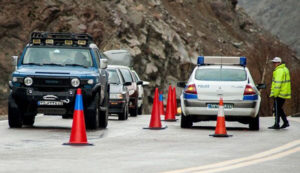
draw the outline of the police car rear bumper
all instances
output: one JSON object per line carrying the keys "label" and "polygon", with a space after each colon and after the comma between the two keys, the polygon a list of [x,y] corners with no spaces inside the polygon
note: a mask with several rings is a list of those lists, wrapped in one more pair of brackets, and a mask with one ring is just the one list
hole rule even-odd
{"label": "police car rear bumper", "polygon": [[[211,116],[215,117],[218,113],[218,108],[209,108],[208,104],[213,104],[215,105],[219,103],[216,101],[209,101],[189,100],[184,100],[183,111],[185,115],[196,116]],[[225,108],[224,110],[225,116],[234,116],[251,117],[255,117],[255,110],[257,103],[256,101],[224,101],[224,105],[229,104],[227,105],[232,105],[232,108]]]}

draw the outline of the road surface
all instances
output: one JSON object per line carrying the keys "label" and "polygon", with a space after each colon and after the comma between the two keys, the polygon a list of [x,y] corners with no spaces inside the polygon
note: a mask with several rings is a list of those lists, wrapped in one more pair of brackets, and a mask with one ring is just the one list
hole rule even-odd
{"label": "road surface", "polygon": [[20,129],[10,129],[6,120],[0,120],[0,172],[73,172],[138,173],[147,173],[166,172],[173,173],[216,172],[253,173],[300,172],[300,132],[300,118],[289,118],[291,126],[287,129],[279,130],[270,130],[266,127],[273,125],[273,118],[261,118],[261,131],[249,131],[248,126],[235,122],[226,122],[228,134],[234,135],[229,138],[213,138],[208,135],[214,133],[215,122],[201,122],[191,129],[180,129],[180,122],[163,122],[169,127],[164,130],[144,130],[143,127],[147,127],[150,119],[149,114],[136,117],[131,117],[126,121],[118,121],[116,117],[110,117],[108,128],[104,130],[87,131],[88,142],[95,144],[92,146],[77,147],[61,145],[69,140],[72,120],[53,116],[38,116],[34,127],[28,127]]}

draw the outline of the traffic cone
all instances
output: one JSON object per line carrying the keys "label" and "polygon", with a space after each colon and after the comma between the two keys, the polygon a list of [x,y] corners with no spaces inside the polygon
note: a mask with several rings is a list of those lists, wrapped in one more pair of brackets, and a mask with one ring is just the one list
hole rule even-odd
{"label": "traffic cone", "polygon": [[173,102],[174,109],[174,113],[176,117],[178,115],[177,106],[177,98],[176,93],[176,89],[174,86],[173,91],[173,98],[174,104]]}
{"label": "traffic cone", "polygon": [[64,143],[64,145],[92,145],[87,142],[87,139],[86,130],[84,116],[83,105],[82,96],[82,92],[80,88],[78,88],[77,91],[75,101],[75,106],[73,116],[73,121],[71,133],[69,143]]}
{"label": "traffic cone", "polygon": [[168,91],[167,105],[165,119],[165,121],[176,121],[177,119],[175,117],[175,112],[173,104],[174,104],[173,95],[172,88],[170,85]]}
{"label": "traffic cone", "polygon": [[159,107],[159,101],[158,88],[156,88],[155,91],[154,99],[152,109],[150,122],[149,127],[143,128],[146,129],[152,129],[154,130],[165,129],[168,127],[166,126],[162,126],[161,121]]}
{"label": "traffic cone", "polygon": [[218,137],[229,137],[233,135],[227,135],[227,133],[225,123],[224,107],[223,104],[223,98],[221,97],[219,102],[219,106],[217,120],[217,124],[215,130],[215,134],[209,136]]}
{"label": "traffic cone", "polygon": [[164,107],[163,100],[163,94],[164,93],[160,92],[159,97],[159,105],[160,115],[165,115]]}

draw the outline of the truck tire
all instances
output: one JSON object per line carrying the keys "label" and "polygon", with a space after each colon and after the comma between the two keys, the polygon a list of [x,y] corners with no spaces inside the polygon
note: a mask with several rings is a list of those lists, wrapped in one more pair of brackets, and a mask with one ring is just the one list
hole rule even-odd
{"label": "truck tire", "polygon": [[98,128],[98,123],[99,119],[98,121],[99,115],[99,94],[96,94],[96,95],[93,100],[91,104],[88,107],[85,112],[85,121],[86,129],[88,129],[93,130]]}
{"label": "truck tire", "polygon": [[32,126],[33,126],[33,125],[35,121],[35,115],[33,114],[34,115],[27,116],[23,116],[23,125]]}
{"label": "truck tire", "polygon": [[254,118],[251,118],[250,122],[249,123],[249,129],[254,131],[258,131],[260,127],[259,126],[259,114],[256,114],[258,115]]}
{"label": "truck tire", "polygon": [[9,96],[8,111],[8,121],[10,128],[21,128],[23,123],[22,121],[22,117],[23,115],[21,110],[20,110],[18,106],[15,102],[11,95]]}
{"label": "truck tire", "polygon": [[99,121],[98,121],[100,129],[101,128],[106,128],[108,124],[108,103],[109,97],[108,99],[108,95],[106,92],[105,99],[102,106],[105,107],[105,110],[101,110],[100,108],[99,113]]}
{"label": "truck tire", "polygon": [[181,125],[180,123],[182,129],[183,128],[191,128],[193,124],[193,123],[190,116],[185,116],[182,112],[181,115]]}

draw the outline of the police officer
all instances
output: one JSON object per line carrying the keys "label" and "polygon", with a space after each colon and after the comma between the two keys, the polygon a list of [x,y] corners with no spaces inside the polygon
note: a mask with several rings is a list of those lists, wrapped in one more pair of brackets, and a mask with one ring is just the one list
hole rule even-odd
{"label": "police officer", "polygon": [[[283,110],[283,105],[286,99],[290,99],[291,97],[291,87],[290,74],[288,69],[282,61],[280,57],[276,57],[272,60],[274,67],[273,76],[271,89],[271,93],[270,97],[273,97],[274,99],[275,122],[276,123],[272,126],[268,128],[272,129],[276,129],[285,128],[289,126],[289,123]],[[280,128],[280,116],[283,121],[283,124]]]}

